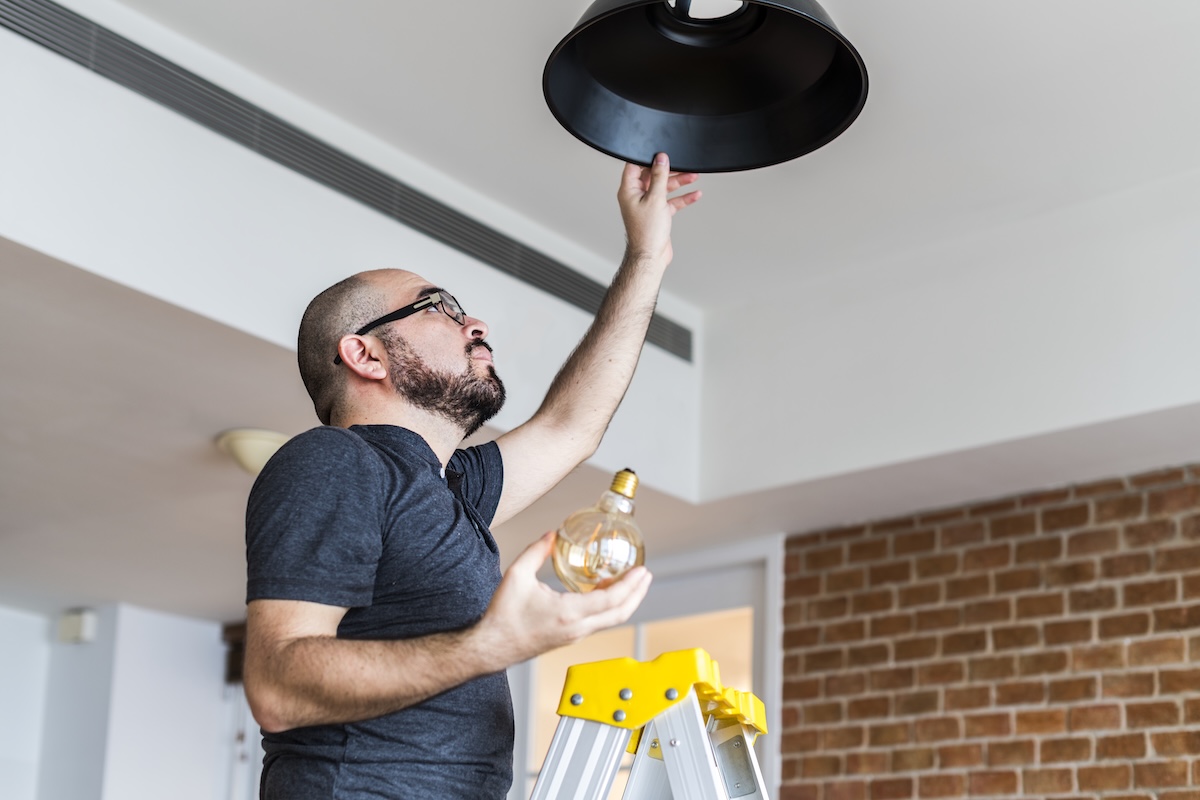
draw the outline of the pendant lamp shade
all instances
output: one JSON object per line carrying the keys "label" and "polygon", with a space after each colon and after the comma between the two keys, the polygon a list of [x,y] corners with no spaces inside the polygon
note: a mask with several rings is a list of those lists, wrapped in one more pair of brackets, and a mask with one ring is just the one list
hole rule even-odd
{"label": "pendant lamp shade", "polygon": [[543,92],[551,112],[569,132],[596,149],[626,161],[648,165],[657,151],[669,154],[673,169],[692,172],[725,172],[758,168],[797,158],[832,141],[854,121],[865,104],[868,83],[865,66],[857,51],[837,29],[822,7],[811,0],[748,0],[730,13],[713,18],[692,18],[690,0],[596,0],[550,55],[543,74]]}

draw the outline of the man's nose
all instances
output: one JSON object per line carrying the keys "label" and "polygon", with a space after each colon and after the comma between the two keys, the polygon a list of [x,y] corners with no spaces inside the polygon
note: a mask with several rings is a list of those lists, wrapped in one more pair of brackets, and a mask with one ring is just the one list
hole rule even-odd
{"label": "man's nose", "polygon": [[472,339],[485,339],[489,330],[487,325],[482,320],[468,316],[464,322],[462,328],[468,337]]}

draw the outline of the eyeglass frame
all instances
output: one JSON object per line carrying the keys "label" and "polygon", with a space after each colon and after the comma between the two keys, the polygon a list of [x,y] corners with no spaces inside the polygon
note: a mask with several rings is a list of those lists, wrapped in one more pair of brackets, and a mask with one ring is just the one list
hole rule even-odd
{"label": "eyeglass frame", "polygon": [[[354,332],[355,336],[361,336],[382,325],[403,319],[414,314],[423,309],[432,306],[437,308],[461,326],[466,322],[467,316],[461,305],[454,296],[442,289],[437,289],[427,294],[413,303],[391,312],[368,323]],[[333,364],[338,365],[343,363],[340,352],[334,356]],[[458,311],[453,314],[448,306]]]}

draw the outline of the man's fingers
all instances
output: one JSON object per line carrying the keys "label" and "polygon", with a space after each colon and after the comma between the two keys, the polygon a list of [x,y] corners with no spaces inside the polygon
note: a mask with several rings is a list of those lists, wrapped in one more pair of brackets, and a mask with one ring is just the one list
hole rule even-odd
{"label": "man's fingers", "polygon": [[522,570],[532,573],[536,573],[552,553],[556,531],[548,531],[525,548],[510,565],[509,570]]}
{"label": "man's fingers", "polygon": [[702,193],[699,189],[676,197],[669,198],[668,202],[673,211],[677,211],[696,202],[701,198]]}

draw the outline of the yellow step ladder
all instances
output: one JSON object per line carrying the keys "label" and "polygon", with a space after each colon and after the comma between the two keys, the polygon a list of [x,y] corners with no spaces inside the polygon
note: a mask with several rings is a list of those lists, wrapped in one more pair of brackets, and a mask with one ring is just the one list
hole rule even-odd
{"label": "yellow step ladder", "polygon": [[768,800],[753,745],[758,735],[766,733],[764,705],[755,695],[722,686],[717,663],[702,648],[669,652],[645,663],[626,657],[569,667],[558,711],[560,719],[530,800],[607,800],[624,752],[634,753],[634,761],[622,800]]}

